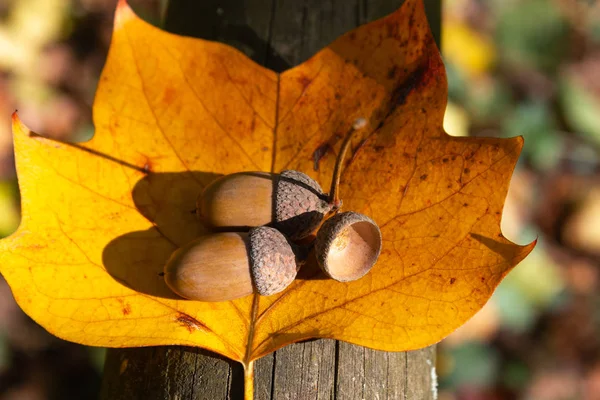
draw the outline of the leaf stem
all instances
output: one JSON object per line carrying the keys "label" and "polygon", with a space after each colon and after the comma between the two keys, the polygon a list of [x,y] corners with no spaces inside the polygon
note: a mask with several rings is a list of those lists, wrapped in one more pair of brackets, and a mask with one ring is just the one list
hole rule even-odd
{"label": "leaf stem", "polygon": [[341,206],[341,202],[339,198],[339,186],[343,161],[348,149],[350,146],[352,137],[356,131],[365,127],[367,123],[366,118],[358,118],[353,123],[343,142],[337,157],[334,169],[331,187],[329,193],[328,200],[331,205],[333,210],[337,209]]}
{"label": "leaf stem", "polygon": [[254,361],[249,362],[244,364],[244,400],[254,400]]}

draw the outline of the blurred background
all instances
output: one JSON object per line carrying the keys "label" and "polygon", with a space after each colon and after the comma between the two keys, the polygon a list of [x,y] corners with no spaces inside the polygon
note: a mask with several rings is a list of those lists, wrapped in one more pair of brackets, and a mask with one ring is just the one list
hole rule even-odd
{"label": "blurred background", "polygon": [[[511,183],[502,223],[504,236],[522,245],[538,237],[538,247],[500,285],[490,302],[470,321],[438,346],[439,398],[444,400],[513,399],[538,399],[543,400],[600,399],[600,102],[600,5],[593,0],[444,0],[442,48],[450,85],[445,127],[450,134],[464,136],[525,136],[525,147]],[[10,117],[15,108],[33,130],[56,138],[80,141],[92,136],[91,110],[95,89],[108,49],[116,0],[0,0],[0,238],[9,235],[19,224],[19,202],[13,156]],[[6,283],[0,277],[0,400],[93,399],[99,390],[105,350],[85,347],[59,340],[45,332],[19,310]],[[141,16],[156,23],[164,10],[164,0],[132,0]]]}

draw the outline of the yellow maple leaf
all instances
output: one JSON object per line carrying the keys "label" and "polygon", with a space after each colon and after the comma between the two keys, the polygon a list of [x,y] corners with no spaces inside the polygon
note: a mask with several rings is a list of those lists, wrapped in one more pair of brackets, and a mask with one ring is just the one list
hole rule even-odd
{"label": "yellow maple leaf", "polygon": [[[400,351],[420,348],[441,340],[481,308],[505,274],[531,251],[534,245],[517,246],[500,235],[500,218],[508,182],[522,146],[522,139],[453,138],[443,133],[442,120],[448,94],[444,66],[428,28],[421,0],[408,0],[398,12],[345,34],[302,65],[280,74],[265,69],[227,45],[168,34],[140,20],[123,1],[118,5],[111,47],[94,104],[95,137],[90,142],[76,145],[52,141],[31,133],[14,115],[13,124],[17,168],[22,196],[22,223],[16,233],[0,242],[0,267],[22,309],[50,332],[67,340],[94,346],[121,347],[182,344],[202,347],[243,363],[251,376],[252,361],[287,344],[311,338],[333,338],[381,350]],[[184,300],[170,292],[160,274],[171,252],[207,231],[192,214],[198,193],[217,176],[240,171],[276,171],[295,169],[307,173],[325,186],[330,183],[335,151],[321,152],[328,146],[337,151],[341,137],[358,116],[368,119],[368,128],[354,140],[353,153],[345,169],[340,190],[345,209],[365,213],[379,223],[384,238],[380,260],[366,277],[346,284],[322,278],[312,260],[286,291],[269,297],[253,295],[233,301],[213,303]]]}

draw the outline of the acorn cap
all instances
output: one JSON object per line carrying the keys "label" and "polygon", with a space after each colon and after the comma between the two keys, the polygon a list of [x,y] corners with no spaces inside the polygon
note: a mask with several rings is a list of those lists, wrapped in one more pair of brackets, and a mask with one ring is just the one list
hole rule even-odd
{"label": "acorn cap", "polygon": [[318,263],[325,274],[334,279],[341,282],[356,280],[367,274],[378,258],[381,250],[382,240],[380,229],[374,221],[365,215],[354,212],[344,212],[336,215],[324,222],[317,235],[315,243],[315,251]]}
{"label": "acorn cap", "polygon": [[285,170],[280,173],[279,178],[276,184],[274,209],[275,215],[275,227],[282,232],[292,240],[297,240],[307,236],[315,230],[319,225],[324,217],[329,211],[331,207],[326,196],[322,193],[322,189],[317,182],[302,172],[291,170]]}
{"label": "acorn cap", "polygon": [[249,230],[249,246],[250,266],[251,276],[257,292],[261,295],[268,296],[280,292],[290,285],[296,276],[296,256],[290,244],[284,235],[276,229],[262,226]]}

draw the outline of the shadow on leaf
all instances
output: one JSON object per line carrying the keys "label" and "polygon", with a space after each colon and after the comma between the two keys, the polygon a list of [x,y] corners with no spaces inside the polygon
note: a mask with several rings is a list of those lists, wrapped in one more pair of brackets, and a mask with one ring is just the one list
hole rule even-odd
{"label": "shadow on leaf", "polygon": [[317,280],[325,280],[329,279],[321,270],[318,265],[315,255],[314,251],[311,251],[307,258],[306,262],[298,272],[296,280],[300,281]]}
{"label": "shadow on leaf", "polygon": [[[120,283],[138,292],[158,297],[173,299],[181,299],[166,286],[162,274],[166,263],[173,251],[200,236],[211,232],[195,215],[196,201],[203,188],[222,175],[203,172],[183,172],[181,173],[150,173],[137,182],[132,192],[134,203],[141,214],[152,223],[153,227],[143,231],[136,231],[117,237],[106,246],[103,252],[103,263],[108,273]],[[318,266],[313,252],[311,252],[307,261],[298,274],[297,280],[318,280],[327,279]]]}
{"label": "shadow on leaf", "polygon": [[520,247],[516,246],[512,243],[507,243],[498,241],[491,238],[480,235],[481,234],[470,233],[470,236],[485,246],[490,250],[495,253],[499,255],[508,262],[512,262],[518,251],[520,251]]}
{"label": "shadow on leaf", "polygon": [[103,263],[108,273],[117,281],[138,292],[163,298],[180,299],[166,285],[162,276],[164,266],[172,252],[182,245],[201,235],[208,233],[208,229],[199,221],[195,214],[195,202],[204,187],[222,175],[204,172],[184,172],[180,173],[150,173],[137,182],[132,192],[134,203],[141,214],[155,226],[143,231],[136,231],[117,237],[106,246],[103,252]]}

